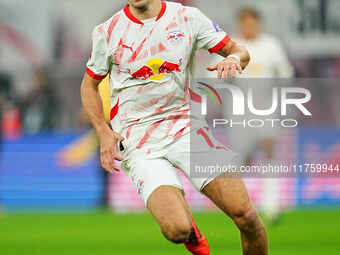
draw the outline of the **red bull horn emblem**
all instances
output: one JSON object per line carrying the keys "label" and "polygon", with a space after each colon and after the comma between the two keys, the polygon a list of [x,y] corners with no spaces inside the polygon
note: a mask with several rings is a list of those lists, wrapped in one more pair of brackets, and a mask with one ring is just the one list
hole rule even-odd
{"label": "red bull horn emblem", "polygon": [[147,80],[147,79],[154,80],[158,80],[162,79],[165,75],[174,72],[181,72],[180,68],[180,64],[176,64],[171,62],[165,61],[161,59],[150,59],[144,66],[134,73],[133,72],[132,76],[134,79],[138,79]]}

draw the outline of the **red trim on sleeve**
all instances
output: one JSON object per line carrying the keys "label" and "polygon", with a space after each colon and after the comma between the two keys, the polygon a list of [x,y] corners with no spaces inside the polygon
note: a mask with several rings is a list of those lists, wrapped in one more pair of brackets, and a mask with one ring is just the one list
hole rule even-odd
{"label": "red trim on sleeve", "polygon": [[216,53],[220,51],[231,39],[229,36],[230,35],[226,35],[224,39],[217,44],[217,45],[210,49],[209,50],[210,53]]}
{"label": "red trim on sleeve", "polygon": [[86,69],[86,73],[91,77],[96,80],[100,80],[99,81],[104,79],[105,77],[106,79],[107,74],[103,75],[98,75],[96,74],[91,70],[87,67]]}
{"label": "red trim on sleeve", "polygon": [[[127,17],[132,21],[138,24],[143,25],[144,23],[133,15],[130,10],[129,5],[126,5],[124,9],[124,12]],[[156,19],[157,22],[164,14],[166,10],[166,2],[162,1],[162,6],[161,10]]]}

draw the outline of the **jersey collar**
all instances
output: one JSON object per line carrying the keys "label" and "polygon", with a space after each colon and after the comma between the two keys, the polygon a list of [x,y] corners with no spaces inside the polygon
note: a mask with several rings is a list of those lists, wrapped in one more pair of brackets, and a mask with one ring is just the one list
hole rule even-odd
{"label": "jersey collar", "polygon": [[[124,12],[127,17],[132,21],[138,24],[144,25],[144,23],[133,15],[130,10],[129,7],[129,5],[126,5],[124,9]],[[156,19],[157,22],[164,14],[166,10],[166,2],[162,1],[162,6],[161,10]]]}

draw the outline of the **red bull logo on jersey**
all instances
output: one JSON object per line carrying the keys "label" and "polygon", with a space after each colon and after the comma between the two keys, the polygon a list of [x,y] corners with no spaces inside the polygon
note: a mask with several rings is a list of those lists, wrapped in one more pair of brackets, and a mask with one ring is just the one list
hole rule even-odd
{"label": "red bull logo on jersey", "polygon": [[177,45],[183,42],[185,37],[185,34],[183,32],[179,31],[175,31],[168,33],[167,38],[167,39],[171,44],[176,45]]}
{"label": "red bull logo on jersey", "polygon": [[144,66],[134,73],[132,75],[133,79],[149,80],[147,79],[154,80],[159,80],[163,78],[167,74],[174,72],[181,72],[180,66],[181,62],[177,64],[159,59],[150,59]]}

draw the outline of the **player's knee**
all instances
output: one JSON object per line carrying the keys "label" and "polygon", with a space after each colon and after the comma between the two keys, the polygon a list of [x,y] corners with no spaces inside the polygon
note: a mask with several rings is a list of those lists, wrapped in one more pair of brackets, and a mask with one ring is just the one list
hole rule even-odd
{"label": "player's knee", "polygon": [[240,230],[241,231],[245,233],[254,233],[258,231],[263,228],[263,225],[260,219],[256,210],[255,209],[252,209],[248,210],[242,210],[238,213],[234,214],[232,217],[234,221]]}
{"label": "player's knee", "polygon": [[193,227],[189,224],[183,224],[176,224],[172,226],[162,230],[164,236],[170,241],[176,244],[181,244],[186,242],[189,238],[192,228]]}

